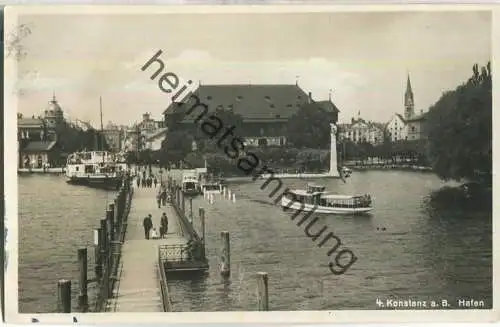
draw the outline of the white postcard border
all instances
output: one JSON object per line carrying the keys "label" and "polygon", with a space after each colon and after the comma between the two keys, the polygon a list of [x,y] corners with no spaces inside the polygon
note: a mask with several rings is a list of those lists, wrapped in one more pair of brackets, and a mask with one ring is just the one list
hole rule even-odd
{"label": "white postcard border", "polygon": [[[4,61],[5,86],[4,113],[5,135],[4,140],[5,152],[4,167],[5,181],[6,227],[8,231],[6,239],[6,249],[8,264],[5,276],[5,298],[6,322],[11,323],[32,323],[32,319],[36,318],[39,324],[73,324],[73,317],[77,318],[79,324],[142,324],[171,323],[176,324],[193,323],[355,323],[424,322],[489,322],[498,320],[499,316],[495,305],[493,310],[403,310],[399,311],[387,310],[290,311],[248,312],[198,312],[140,313],[100,313],[42,314],[18,314],[18,192],[16,159],[17,155],[17,146],[14,141],[17,137],[17,97],[15,93],[17,76],[17,62],[10,58]],[[375,5],[337,6],[309,5],[221,6],[198,5],[194,6],[98,6],[86,5],[72,6],[37,5],[33,6],[7,6],[4,13],[6,36],[17,23],[18,15],[37,14],[135,14],[160,13],[169,14],[192,13],[260,13],[325,12],[398,11],[414,10],[419,11],[451,11],[492,10],[492,66],[494,71],[498,66],[493,58],[500,58],[500,44],[497,40],[500,35],[500,7],[491,5]],[[497,115],[493,109],[493,170],[500,168],[496,151],[500,134],[498,127]],[[498,244],[493,237],[493,271],[496,272],[498,267],[497,258],[499,250]],[[493,108],[500,106],[497,83],[493,82]],[[495,273],[493,277],[493,303],[499,295]],[[500,210],[500,203],[493,201],[493,217]],[[498,232],[498,224],[493,220],[493,235]],[[494,184],[500,183],[500,176],[493,174]]]}

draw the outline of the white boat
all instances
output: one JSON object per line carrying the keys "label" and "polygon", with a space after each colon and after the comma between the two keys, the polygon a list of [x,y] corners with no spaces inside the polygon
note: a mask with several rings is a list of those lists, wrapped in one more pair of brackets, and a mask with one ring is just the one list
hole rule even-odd
{"label": "white boat", "polygon": [[66,179],[67,183],[72,184],[92,186],[103,188],[116,189],[120,186],[122,180],[127,170],[127,165],[119,160],[117,160],[116,154],[106,151],[82,151],[70,154],[68,157],[65,170]]}
{"label": "white boat", "polygon": [[181,184],[182,192],[186,195],[192,195],[190,196],[199,195],[201,192],[199,178],[198,174],[194,173],[184,173],[182,177],[182,186]]}
{"label": "white boat", "polygon": [[342,174],[343,175],[345,179],[346,178],[350,177],[351,173],[352,175],[352,170],[349,168],[345,166],[343,166],[342,168],[341,166]]}
{"label": "white boat", "polygon": [[312,212],[330,214],[360,214],[369,212],[373,209],[371,195],[344,195],[330,194],[326,192],[324,186],[309,184],[306,190],[295,190],[289,191],[282,196],[281,203],[283,210],[290,209],[306,212]]}

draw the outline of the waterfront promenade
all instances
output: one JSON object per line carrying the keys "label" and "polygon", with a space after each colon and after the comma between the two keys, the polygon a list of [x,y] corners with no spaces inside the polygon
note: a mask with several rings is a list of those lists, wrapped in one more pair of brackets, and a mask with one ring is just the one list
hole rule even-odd
{"label": "waterfront promenade", "polygon": [[[106,311],[125,312],[163,312],[158,266],[158,245],[183,245],[187,244],[189,236],[184,236],[177,213],[170,204],[158,208],[156,201],[157,188],[147,188],[137,187],[135,179],[133,182],[134,192],[131,209],[129,214],[127,230],[122,250],[122,256],[116,285],[113,291],[113,296],[108,302]],[[159,231],[160,217],[164,211],[169,219],[167,238],[154,240],[146,240],[143,227],[143,218],[151,213],[154,227]]]}

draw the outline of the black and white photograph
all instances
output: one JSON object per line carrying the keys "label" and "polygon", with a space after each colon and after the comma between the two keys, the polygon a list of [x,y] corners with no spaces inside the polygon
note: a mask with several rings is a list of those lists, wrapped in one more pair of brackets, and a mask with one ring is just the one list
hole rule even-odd
{"label": "black and white photograph", "polygon": [[291,322],[422,321],[429,315],[441,320],[493,321],[493,230],[492,11],[480,7],[408,10],[402,7],[373,10],[304,9],[311,7],[187,6],[177,7],[7,6],[5,10],[5,95],[7,239],[6,252],[6,318],[31,323],[100,321],[139,322]]}

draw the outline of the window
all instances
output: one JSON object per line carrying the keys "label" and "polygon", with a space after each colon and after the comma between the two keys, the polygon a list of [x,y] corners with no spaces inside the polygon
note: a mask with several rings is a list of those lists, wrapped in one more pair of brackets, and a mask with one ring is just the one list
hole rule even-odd
{"label": "window", "polygon": [[287,104],[286,107],[291,108],[292,106],[292,104]]}
{"label": "window", "polygon": [[207,100],[211,100],[212,98],[212,96],[207,96]]}
{"label": "window", "polygon": [[415,132],[416,129],[415,126],[412,126],[411,129],[412,132]]}
{"label": "window", "polygon": [[237,98],[237,101],[240,101],[244,98],[241,96],[237,96],[236,100]]}
{"label": "window", "polygon": [[275,105],[274,104],[270,104],[271,109],[272,108],[275,108]]}
{"label": "window", "polygon": [[268,101],[270,101],[270,97],[269,96],[265,96],[265,99]]}

